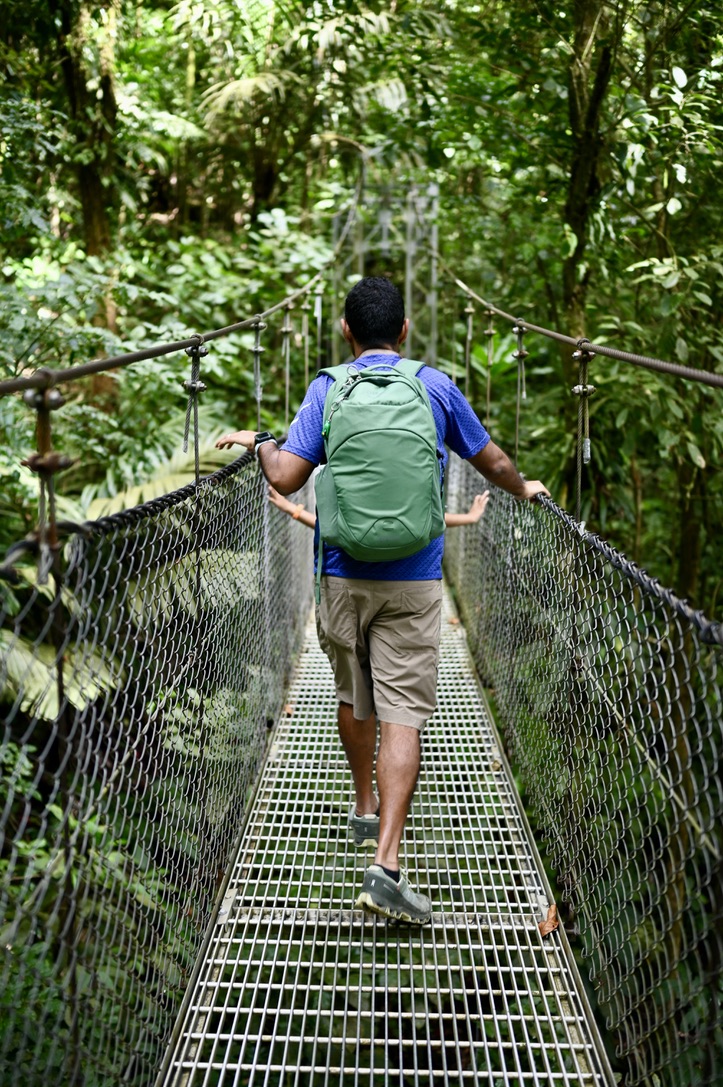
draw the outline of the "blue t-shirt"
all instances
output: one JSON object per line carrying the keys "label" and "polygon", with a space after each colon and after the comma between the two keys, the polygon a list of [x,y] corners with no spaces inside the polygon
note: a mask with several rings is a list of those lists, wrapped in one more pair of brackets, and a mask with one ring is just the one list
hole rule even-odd
{"label": "blue t-shirt", "polygon": [[[470,459],[486,446],[490,438],[467,401],[448,376],[433,368],[423,366],[418,373],[428,392],[437,432],[437,444],[442,457],[442,470],[446,469],[448,457],[445,444],[463,459]],[[391,561],[369,562],[354,559],[340,548],[325,545],[323,551],[323,574],[351,578],[385,580],[421,580],[441,578],[444,536],[440,536],[411,556]],[[324,405],[328,389],[333,379],[324,373],[312,381],[301,406],[290,426],[284,449],[317,465],[326,460],[322,430]],[[358,370],[370,365],[388,364],[393,366],[401,357],[395,353],[368,354],[354,361],[354,365]],[[318,553],[318,525],[315,534],[315,553]]]}

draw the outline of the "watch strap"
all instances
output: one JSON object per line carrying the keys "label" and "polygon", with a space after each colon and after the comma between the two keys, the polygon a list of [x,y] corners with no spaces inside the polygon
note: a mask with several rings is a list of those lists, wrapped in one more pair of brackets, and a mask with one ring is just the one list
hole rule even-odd
{"label": "watch strap", "polygon": [[274,444],[278,444],[273,434],[268,431],[256,433],[253,450],[255,454],[260,446],[268,442],[273,442]]}

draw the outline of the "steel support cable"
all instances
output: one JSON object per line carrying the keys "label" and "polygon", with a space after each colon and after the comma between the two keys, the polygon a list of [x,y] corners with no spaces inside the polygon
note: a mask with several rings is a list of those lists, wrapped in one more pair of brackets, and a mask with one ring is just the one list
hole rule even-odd
{"label": "steel support cable", "polygon": [[487,339],[487,362],[486,385],[486,428],[489,432],[490,427],[491,407],[491,377],[494,349],[493,340],[495,332],[493,323],[494,312],[487,308],[486,313],[488,320],[488,325],[484,333]]}
{"label": "steel support cable", "polygon": [[292,305],[287,303],[284,314],[284,322],[281,330],[282,336],[282,357],[284,369],[284,425],[285,431],[288,431],[290,416],[290,387],[291,377],[290,358],[291,336],[293,330],[291,322],[291,313]]}
{"label": "steel support cable", "polygon": [[[465,352],[464,356],[465,366],[465,396],[469,401],[471,393],[471,359],[473,336],[473,319],[475,310],[470,299],[465,309],[467,317],[467,324],[465,342]],[[456,348],[456,337],[453,341]]]}
{"label": "steel support cable", "polygon": [[183,452],[187,453],[188,449],[191,416],[193,413],[194,429],[194,458],[196,485],[198,486],[200,475],[198,397],[206,388],[205,384],[200,381],[200,359],[208,354],[207,348],[201,342],[185,349],[191,360],[191,375],[190,380],[183,383],[183,387],[188,393],[188,401],[186,413],[184,432]]}
{"label": "steel support cable", "polygon": [[265,330],[267,326],[260,314],[254,319],[253,326],[255,333],[254,345],[251,349],[253,356],[253,370],[254,392],[256,402],[257,414],[257,430],[261,431],[261,407],[263,391],[263,387],[261,377],[261,355],[265,349],[261,343],[261,333]]}
{"label": "steel support cable", "polygon": [[577,349],[573,354],[573,359],[579,360],[579,369],[578,384],[572,388],[573,394],[579,396],[578,411],[576,459],[576,520],[580,523],[582,495],[582,472],[583,464],[587,465],[590,461],[589,412],[589,396],[595,391],[594,386],[588,384],[588,368],[590,360],[595,354],[587,348],[588,340],[582,339],[578,342]]}
{"label": "steel support cable", "polygon": [[302,311],[302,337],[304,353],[304,367],[305,389],[309,384],[309,313],[311,306],[308,293],[304,296],[304,300],[300,307]]}
{"label": "steel support cable", "polygon": [[353,223],[362,189],[358,186],[350,206],[346,224],[341,232],[333,255],[308,282],[268,309],[254,316],[206,333],[193,335],[185,339],[103,359],[98,359],[62,370],[53,370],[43,367],[37,369],[32,375],[0,381],[0,396],[31,389],[48,389],[68,381],[127,366],[139,362],[194,348],[199,345],[241,331],[254,328],[259,320],[263,321],[305,296],[322,280],[326,271],[337,260]]}
{"label": "steel support cable", "polygon": [[[696,381],[714,387],[723,388],[723,374],[690,368],[664,360],[656,359],[592,343],[588,344],[587,350],[594,354],[598,354],[655,371]],[[539,334],[551,339],[577,348],[580,343],[577,339],[518,318],[489,303],[475,292],[452,272],[448,265],[437,254],[437,259],[444,270],[467,296],[486,308],[492,313],[515,325],[523,325],[525,330]]]}
{"label": "steel support cable", "polygon": [[517,381],[515,427],[515,466],[519,461],[519,443],[521,408],[521,402],[526,399],[525,374],[525,359],[529,355],[523,343],[526,326],[520,321],[516,321],[513,331],[517,337],[517,346],[512,356],[517,360]]}
{"label": "steel support cable", "polygon": [[316,364],[319,369],[323,366],[323,358],[322,354],[323,342],[323,282],[319,281],[315,289],[314,316],[316,323]]}

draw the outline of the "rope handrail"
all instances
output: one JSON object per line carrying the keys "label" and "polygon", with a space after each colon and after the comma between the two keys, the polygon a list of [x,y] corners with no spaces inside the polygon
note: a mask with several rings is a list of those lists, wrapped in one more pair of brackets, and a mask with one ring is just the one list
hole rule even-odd
{"label": "rope handrail", "polygon": [[313,277],[302,286],[265,311],[218,329],[141,350],[107,358],[101,358],[61,370],[52,370],[42,366],[28,376],[11,378],[0,381],[0,397],[25,390],[53,388],[70,380],[74,380],[185,350],[198,347],[203,344],[255,326],[309,293],[337,259],[352,226],[361,194],[361,183],[359,183],[350,204],[346,222],[331,256]]}
{"label": "rope handrail", "polygon": [[663,360],[640,355],[593,343],[586,339],[578,339],[530,322],[523,318],[515,317],[484,299],[453,273],[449,267],[438,257],[440,264],[454,282],[469,298],[473,299],[494,314],[527,331],[536,333],[578,349],[582,347],[590,354],[598,354],[652,370],[696,381],[714,387],[723,388],[723,375],[689,367]]}

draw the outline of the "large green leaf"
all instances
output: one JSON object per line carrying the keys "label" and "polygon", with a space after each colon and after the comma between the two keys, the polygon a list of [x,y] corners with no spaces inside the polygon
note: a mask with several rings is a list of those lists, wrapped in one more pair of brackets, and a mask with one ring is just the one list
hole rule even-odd
{"label": "large green leaf", "polygon": [[[46,720],[54,720],[58,714],[58,690],[57,654],[53,647],[45,644],[35,645],[4,629],[0,633],[0,674],[6,678],[2,696],[4,702],[19,700],[21,710],[29,715]],[[63,658],[63,679],[65,696],[70,704],[80,710],[105,693],[118,687],[123,682],[123,671],[118,664],[84,648],[73,648],[65,651]]]}

